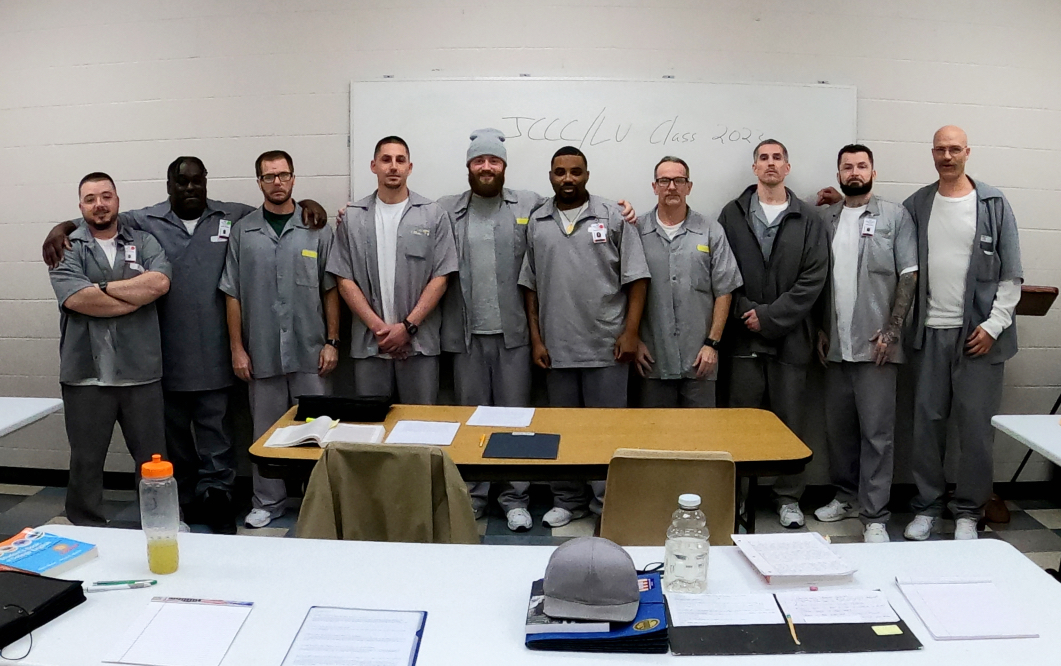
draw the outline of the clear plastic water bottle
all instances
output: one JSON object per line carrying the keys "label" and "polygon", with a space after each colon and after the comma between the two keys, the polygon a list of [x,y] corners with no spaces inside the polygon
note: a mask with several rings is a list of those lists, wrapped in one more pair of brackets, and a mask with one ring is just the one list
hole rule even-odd
{"label": "clear plastic water bottle", "polygon": [[169,574],[178,570],[179,558],[177,538],[179,530],[179,510],[177,485],[173,475],[173,467],[171,462],[163,461],[160,454],[154,454],[151,461],[142,465],[139,489],[142,528],[146,536],[149,570],[156,574]]}
{"label": "clear plastic water bottle", "polygon": [[699,509],[701,502],[700,496],[695,494],[682,494],[679,498],[679,508],[673,513],[671,524],[667,531],[663,580],[663,591],[674,593],[702,593],[706,591],[707,585],[709,550],[709,534],[704,513]]}

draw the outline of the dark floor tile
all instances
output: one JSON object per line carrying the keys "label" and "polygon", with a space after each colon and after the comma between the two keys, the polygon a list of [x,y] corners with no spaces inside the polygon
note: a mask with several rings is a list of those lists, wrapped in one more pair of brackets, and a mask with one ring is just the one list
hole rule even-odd
{"label": "dark floor tile", "polygon": [[508,535],[496,534],[488,534],[483,536],[481,542],[485,545],[525,545],[556,546],[568,540],[568,538],[547,536],[534,536],[518,535],[510,532]]}
{"label": "dark floor tile", "polygon": [[14,534],[26,527],[33,527],[41,525],[62,514],[65,502],[65,491],[58,494],[45,492],[50,489],[46,489],[34,495],[28,497],[0,515],[0,533],[7,533]]}
{"label": "dark floor tile", "polygon": [[1035,509],[1048,509],[1061,508],[1061,505],[1055,500],[1043,498],[1037,499],[1030,499],[1010,500],[1022,510]]}
{"label": "dark floor tile", "polygon": [[8,495],[0,495],[0,514],[5,512],[14,507],[26,499],[27,496],[23,495]]}
{"label": "dark floor tile", "polygon": [[1032,517],[1023,511],[1014,511],[1010,513],[1011,520],[1007,523],[994,523],[990,522],[986,523],[993,531],[1025,530],[1038,529],[1044,529],[1044,526]]}
{"label": "dark floor tile", "polygon": [[829,541],[833,544],[840,544],[863,543],[864,540],[862,536],[850,535],[838,535],[836,536],[831,536]]}
{"label": "dark floor tile", "polygon": [[1050,530],[1044,529],[1040,530],[1014,530],[998,532],[999,537],[1012,545],[1022,552],[1036,552],[1061,551],[1061,536]]}

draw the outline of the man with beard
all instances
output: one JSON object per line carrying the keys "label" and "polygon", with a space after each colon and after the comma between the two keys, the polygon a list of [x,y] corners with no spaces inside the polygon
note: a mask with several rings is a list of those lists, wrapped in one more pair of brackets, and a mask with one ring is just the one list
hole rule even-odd
{"label": "man with beard", "polygon": [[[236,376],[248,383],[254,439],[261,437],[295,402],[299,395],[319,395],[326,392],[325,377],[335,368],[338,358],[339,303],[334,279],[325,272],[326,259],[332,246],[332,228],[311,229],[304,223],[300,207],[292,198],[295,177],[292,158],[284,150],[264,152],[255,162],[256,175],[265,199],[262,207],[245,216],[233,229],[219,289],[225,293],[232,368]],[[264,478],[254,464],[252,509],[245,519],[247,527],[261,528],[284,513],[287,495],[284,480]]]}
{"label": "man with beard", "polygon": [[965,132],[956,126],[946,126],[934,133],[932,155],[940,180],[917,191],[904,202],[917,228],[920,273],[912,339],[917,377],[914,418],[913,474],[918,493],[911,503],[916,515],[903,534],[907,539],[924,540],[934,531],[943,507],[946,484],[943,463],[952,404],[959,437],[960,456],[954,493],[949,507],[956,520],[954,539],[977,539],[977,525],[993,487],[993,431],[989,420],[1000,410],[1004,363],[1018,352],[1013,315],[1021,293],[1022,271],[1018,232],[1013,212],[1002,191],[966,176],[965,165],[970,153]]}
{"label": "man with beard", "polygon": [[340,293],[353,312],[351,354],[354,359],[355,391],[362,396],[393,396],[405,404],[436,404],[438,395],[441,311],[437,307],[447,287],[448,275],[459,268],[449,215],[436,203],[408,190],[407,179],[413,168],[407,143],[398,136],[388,136],[377,142],[370,168],[377,177],[377,191],[347,207],[326,269],[338,279]]}
{"label": "man with beard", "polygon": [[60,377],[70,451],[70,470],[66,501],[66,517],[76,525],[106,526],[102,502],[104,463],[116,421],[119,425],[137,470],[156,453],[163,453],[162,363],[158,321],[154,301],[169,290],[171,269],[158,242],[149,234],[126,227],[118,219],[119,200],[113,180],[106,174],[98,172],[84,176],[79,185],[79,203],[84,221],[69,238],[71,246],[58,265],[50,270],[50,279],[61,310]]}
{"label": "man with beard", "polygon": [[[797,436],[803,437],[804,392],[808,365],[814,353],[815,332],[819,327],[811,317],[828,276],[829,252],[827,232],[816,211],[794,195],[783,183],[791,168],[786,147],[775,139],[766,139],[754,147],[752,168],[759,182],[748,187],[741,196],[725,206],[719,218],[735,256],[745,284],[733,292],[733,321],[725,329],[724,346],[732,356],[729,383],[729,407],[770,408]],[[798,502],[806,485],[803,473],[779,477],[774,486],[781,526],[796,528],[805,524]]]}
{"label": "man with beard", "polygon": [[[166,445],[178,484],[180,502],[189,520],[202,520],[218,533],[236,533],[234,497],[236,457],[226,418],[233,378],[223,295],[217,288],[224,266],[232,225],[255,208],[244,204],[208,199],[206,167],[197,156],[180,156],[167,167],[167,200],[150,207],[118,214],[122,226],[148,232],[161,244],[173,269],[170,292],[157,302],[162,348]],[[44,242],[43,256],[50,267],[61,261],[68,235],[77,227],[72,221],[57,224]],[[307,225],[313,228],[325,224],[325,213],[315,201],[301,201]]]}
{"label": "man with beard", "polygon": [[893,466],[897,365],[905,360],[899,334],[915,294],[917,279],[917,236],[909,213],[901,206],[882,199],[871,193],[875,176],[872,151],[864,145],[850,144],[839,150],[837,179],[846,200],[831,206],[824,215],[832,239],[831,280],[826,293],[826,312],[817,350],[826,370],[826,431],[829,447],[829,472],[837,493],[834,500],[814,512],[819,521],[830,522],[857,516],[863,522],[865,542],[889,542],[886,530]]}
{"label": "man with beard", "polygon": [[[640,342],[638,334],[649,275],[638,229],[624,221],[618,205],[587,193],[589,173],[586,157],[578,148],[565,145],[553,155],[549,177],[556,196],[532,213],[527,234],[527,249],[518,285],[524,287],[533,362],[547,371],[546,379],[549,404],[554,407],[627,407],[628,363],[634,360]],[[558,527],[587,514],[587,503],[596,513],[603,509],[604,480],[591,482],[593,504],[583,482],[550,482],[554,506],[542,517],[546,527]]]}

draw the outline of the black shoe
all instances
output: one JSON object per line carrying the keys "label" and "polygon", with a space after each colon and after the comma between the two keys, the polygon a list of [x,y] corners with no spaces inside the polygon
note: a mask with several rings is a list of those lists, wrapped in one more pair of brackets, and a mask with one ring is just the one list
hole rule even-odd
{"label": "black shoe", "polygon": [[202,513],[203,521],[215,534],[236,534],[235,512],[231,496],[226,491],[216,488],[212,488],[207,490],[202,501]]}

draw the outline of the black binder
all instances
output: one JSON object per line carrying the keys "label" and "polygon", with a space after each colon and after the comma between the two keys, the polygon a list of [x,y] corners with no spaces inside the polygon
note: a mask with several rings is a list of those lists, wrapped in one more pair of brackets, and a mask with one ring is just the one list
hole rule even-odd
{"label": "black binder", "polygon": [[17,571],[0,571],[0,649],[5,647],[80,604],[86,600],[81,581],[64,580]]}
{"label": "black binder", "polygon": [[503,432],[493,433],[490,437],[483,454],[483,458],[536,459],[557,459],[560,440],[560,434],[553,434],[518,431],[516,432]]}

